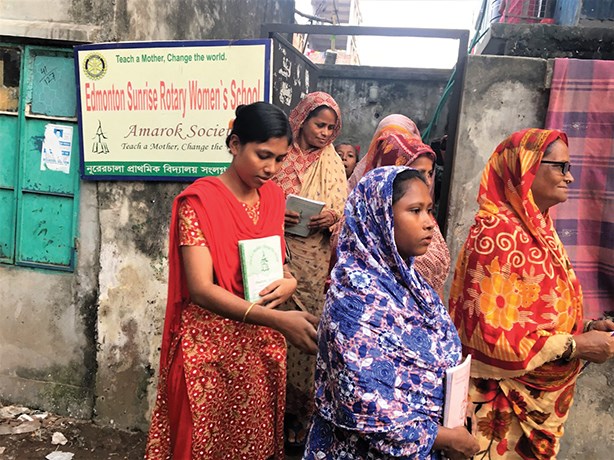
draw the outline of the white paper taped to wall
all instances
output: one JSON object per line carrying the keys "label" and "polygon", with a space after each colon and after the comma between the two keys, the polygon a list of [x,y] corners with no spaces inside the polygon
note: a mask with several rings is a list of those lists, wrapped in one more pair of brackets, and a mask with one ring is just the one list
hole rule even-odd
{"label": "white paper taped to wall", "polygon": [[44,138],[42,145],[40,170],[49,170],[62,172],[68,174],[70,173],[70,166],[72,146],[72,141],[73,127],[69,125],[46,124]]}

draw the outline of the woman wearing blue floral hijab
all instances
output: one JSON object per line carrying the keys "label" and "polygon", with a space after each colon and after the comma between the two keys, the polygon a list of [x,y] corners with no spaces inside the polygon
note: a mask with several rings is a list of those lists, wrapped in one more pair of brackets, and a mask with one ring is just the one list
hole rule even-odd
{"label": "woman wearing blue floral hijab", "polygon": [[373,170],[363,178],[349,196],[345,209],[345,223],[339,239],[337,263],[332,272],[332,281],[318,331],[319,347],[316,372],[316,410],[303,459],[438,459],[442,450],[450,458],[467,458],[477,452],[477,442],[464,427],[449,429],[441,427],[444,392],[443,379],[446,369],[459,363],[461,359],[460,340],[446,309],[436,293],[413,268],[413,258],[426,252],[433,235],[432,203],[427,185],[419,172],[405,167],[386,167]]}

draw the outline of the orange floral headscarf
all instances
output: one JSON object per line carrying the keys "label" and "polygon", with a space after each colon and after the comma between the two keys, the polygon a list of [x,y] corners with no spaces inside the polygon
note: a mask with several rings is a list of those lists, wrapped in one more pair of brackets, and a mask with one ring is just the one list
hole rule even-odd
{"label": "orange floral headscarf", "polygon": [[[378,125],[374,134],[368,150],[364,157],[358,163],[348,181],[349,189],[352,190],[364,175],[375,167],[374,164],[377,164],[377,159],[380,141],[384,139],[390,134],[402,134],[414,139],[422,143],[420,132],[414,122],[409,118],[400,114],[392,114],[383,118]],[[406,162],[404,165],[410,164]]]}
{"label": "orange floral headscarf", "polygon": [[546,148],[558,139],[568,144],[565,133],[553,130],[528,129],[515,133],[500,144],[490,158],[482,175],[478,199],[480,207],[466,242],[458,258],[451,292],[450,311],[464,346],[464,352],[473,354],[472,373],[474,377],[501,379],[510,377],[544,389],[559,387],[577,374],[577,360],[562,368],[556,359],[562,355],[569,343],[571,334],[580,333],[582,328],[582,296],[580,286],[548,214],[542,214],[534,202],[531,187]]}
{"label": "orange floral headscarf", "polygon": [[368,169],[364,173],[381,166],[402,166],[409,165],[415,161],[419,156],[428,156],[434,163],[437,157],[431,147],[423,143],[417,138],[405,134],[393,132],[379,137],[378,147],[370,165],[366,165]]}

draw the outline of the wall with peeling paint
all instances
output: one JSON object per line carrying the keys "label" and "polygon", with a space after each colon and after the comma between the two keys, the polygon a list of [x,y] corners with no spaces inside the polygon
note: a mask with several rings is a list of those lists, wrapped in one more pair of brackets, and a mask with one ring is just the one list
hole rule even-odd
{"label": "wall with peeling paint", "polygon": [[5,266],[0,267],[0,383],[0,400],[16,402],[33,407],[41,407],[82,418],[91,418],[94,399],[94,381],[96,373],[96,332],[99,262],[98,252],[99,236],[99,218],[97,210],[96,184],[82,184],[81,191],[79,226],[80,234],[77,265],[74,273],[64,273]]}
{"label": "wall with peeling paint", "polygon": [[126,427],[146,426],[149,400],[154,397],[155,387],[154,371],[157,367],[159,346],[166,302],[166,264],[168,225],[173,198],[184,188],[186,184],[155,184],[139,182],[100,182],[98,186],[101,233],[100,238],[100,281],[98,323],[98,370],[96,378],[96,411],[99,421]]}
{"label": "wall with peeling paint", "polygon": [[294,0],[82,0],[57,0],[53,2],[46,0],[3,0],[0,4],[0,30],[2,35],[9,36],[89,42],[151,40],[164,40],[254,38],[260,36],[260,24],[273,22],[284,23],[293,22]]}

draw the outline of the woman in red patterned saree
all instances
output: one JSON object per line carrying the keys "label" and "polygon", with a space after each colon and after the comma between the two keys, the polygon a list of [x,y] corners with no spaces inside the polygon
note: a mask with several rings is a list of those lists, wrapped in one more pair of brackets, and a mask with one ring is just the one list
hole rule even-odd
{"label": "woman in red patterned saree", "polygon": [[548,214],[549,207],[567,200],[568,186],[574,180],[569,170],[569,155],[566,135],[560,131],[528,129],[513,134],[499,145],[491,157],[482,175],[478,200],[480,207],[456,266],[450,301],[450,312],[463,343],[464,353],[472,353],[470,396],[473,434],[479,439],[481,450],[473,459],[552,459],[556,457],[583,360],[602,362],[614,355],[614,340],[608,331],[614,330],[614,322],[603,320],[584,323],[581,288]]}
{"label": "woman in red patterned saree", "polygon": [[276,310],[294,291],[297,283],[284,266],[285,277],[264,288],[259,301],[252,303],[245,301],[237,241],[279,235],[284,253],[283,227],[285,206],[283,194],[279,187],[269,180],[277,171],[286,155],[292,136],[286,116],[281,110],[266,102],[238,107],[236,120],[226,142],[233,157],[231,165],[221,176],[198,179],[175,199],[170,227],[168,300],[161,351],[158,393],[147,444],[146,459],[201,460],[210,459],[283,460],[283,418],[285,402],[286,346],[284,338],[303,350],[315,352],[316,318],[305,312]]}

